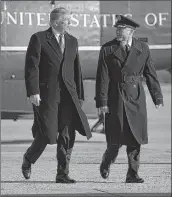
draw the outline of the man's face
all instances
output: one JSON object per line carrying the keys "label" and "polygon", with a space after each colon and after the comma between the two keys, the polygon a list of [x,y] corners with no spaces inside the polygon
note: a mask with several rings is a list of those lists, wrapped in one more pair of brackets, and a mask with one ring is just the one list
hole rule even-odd
{"label": "man's face", "polygon": [[55,30],[56,29],[59,33],[64,33],[64,31],[67,31],[69,27],[70,23],[70,15],[66,15],[68,14],[65,15],[57,16],[56,19],[54,19],[51,23],[51,24]]}
{"label": "man's face", "polygon": [[116,32],[117,40],[122,41],[126,41],[130,38],[129,37],[133,36],[132,35],[133,30],[131,28],[127,27],[117,27]]}

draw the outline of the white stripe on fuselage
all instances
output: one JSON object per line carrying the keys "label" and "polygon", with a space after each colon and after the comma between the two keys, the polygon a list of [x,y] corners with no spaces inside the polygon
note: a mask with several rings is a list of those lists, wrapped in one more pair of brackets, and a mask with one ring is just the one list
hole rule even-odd
{"label": "white stripe on fuselage", "polygon": [[[27,46],[1,46],[1,51],[25,51],[27,50]],[[79,51],[99,51],[101,47],[102,46],[79,46]],[[167,44],[163,45],[149,45],[149,48],[152,49],[171,49],[171,44]]]}

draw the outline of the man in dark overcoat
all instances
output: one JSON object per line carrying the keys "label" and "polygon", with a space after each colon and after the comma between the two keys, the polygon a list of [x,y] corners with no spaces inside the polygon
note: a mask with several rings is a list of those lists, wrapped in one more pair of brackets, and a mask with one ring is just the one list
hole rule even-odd
{"label": "man in dark overcoat", "polygon": [[126,178],[126,183],[141,183],[145,181],[139,177],[138,173],[140,153],[140,148],[141,144],[148,144],[147,123],[146,98],[143,85],[142,84],[143,79],[145,79],[152,99],[157,108],[161,107],[163,104],[163,97],[161,91],[160,85],[158,81],[153,61],[152,62],[150,51],[147,44],[138,40],[133,36],[135,29],[139,27],[140,25],[131,19],[121,15],[117,15],[117,21],[115,25],[116,29],[116,38],[106,43],[101,47],[97,69],[96,84],[96,106],[98,109],[99,116],[105,115],[105,132],[107,144],[107,148],[103,156],[100,168],[100,173],[103,178],[107,178],[110,171],[110,164],[115,161],[118,154],[119,148],[123,145],[127,146],[126,150],[128,158],[128,170]]}
{"label": "man in dark overcoat", "polygon": [[81,107],[84,100],[84,93],[81,69],[78,54],[78,44],[77,39],[68,33],[67,32],[70,21],[70,15],[69,11],[62,7],[53,10],[50,14],[50,28],[47,30],[38,32],[32,35],[29,44],[26,55],[25,66],[25,79],[27,94],[27,96],[33,104],[34,118],[32,129],[34,139],[32,144],[27,150],[23,157],[22,172],[25,178],[29,180],[31,173],[31,164],[34,164],[44,150],[47,144],[57,144],[57,160],[58,162],[56,180],[57,183],[74,183],[75,181],[68,176],[69,172],[69,164],[75,139],[75,129],[82,135],[87,136],[87,140],[91,138],[91,133],[87,118]]}

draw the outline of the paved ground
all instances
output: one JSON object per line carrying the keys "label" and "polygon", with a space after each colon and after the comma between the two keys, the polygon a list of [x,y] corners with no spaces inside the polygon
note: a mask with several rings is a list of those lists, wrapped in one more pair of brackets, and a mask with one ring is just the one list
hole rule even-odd
{"label": "paved ground", "polygon": [[[171,193],[171,154],[170,149],[166,148],[156,149],[146,146],[146,145],[142,147],[141,155],[140,176],[146,180],[144,184],[124,184],[127,167],[127,160],[125,151],[125,147],[122,147],[118,157],[116,163],[111,166],[111,172],[108,180],[103,180],[99,173],[99,166],[102,154],[106,146],[103,140],[101,141],[84,143],[81,141],[77,141],[74,148],[70,168],[70,176],[78,181],[76,184],[69,185],[59,184],[55,184],[56,166],[56,145],[47,146],[46,150],[39,159],[36,164],[33,165],[32,170],[32,177],[28,182],[22,177],[21,170],[21,165],[23,153],[25,152],[29,144],[3,144],[1,147],[1,194],[29,194],[30,197],[34,194],[89,194],[104,194],[127,193],[141,193],[145,192],[150,193]],[[98,136],[103,134],[95,134]]]}
{"label": "paved ground", "polygon": [[[82,136],[78,134],[72,156],[70,168],[70,176],[76,179],[78,183],[69,185],[55,183],[56,167],[56,145],[47,146],[45,151],[37,162],[32,168],[32,175],[29,181],[22,178],[21,169],[22,156],[30,144],[32,139],[30,128],[31,128],[32,120],[20,120],[16,122],[9,120],[2,120],[1,145],[1,196],[15,195],[24,197],[25,196],[34,196],[39,194],[49,196],[100,196],[140,196],[154,196],[162,195],[167,196],[163,193],[168,193],[168,196],[171,196],[171,118],[171,90],[170,86],[162,87],[164,96],[165,106],[157,111],[154,107],[149,95],[147,98],[149,138],[149,144],[142,146],[141,155],[140,176],[145,179],[145,183],[141,184],[124,184],[127,167],[127,159],[125,149],[125,147],[122,147],[118,157],[116,163],[111,166],[111,172],[108,180],[102,179],[99,173],[99,166],[101,158],[106,146],[104,134],[94,133],[92,138],[88,141]],[[92,126],[95,120],[88,120]]]}

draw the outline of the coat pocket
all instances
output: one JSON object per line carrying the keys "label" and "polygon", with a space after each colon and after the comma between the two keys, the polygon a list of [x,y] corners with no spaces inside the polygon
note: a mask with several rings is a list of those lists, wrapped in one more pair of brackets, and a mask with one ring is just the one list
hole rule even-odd
{"label": "coat pocket", "polygon": [[140,87],[138,82],[133,82],[131,83],[127,83],[125,92],[126,92],[127,101],[128,100],[137,101],[140,95]]}
{"label": "coat pocket", "polygon": [[133,82],[131,85],[131,92],[130,96],[131,100],[137,101],[139,99],[140,95],[140,84],[137,82]]}

